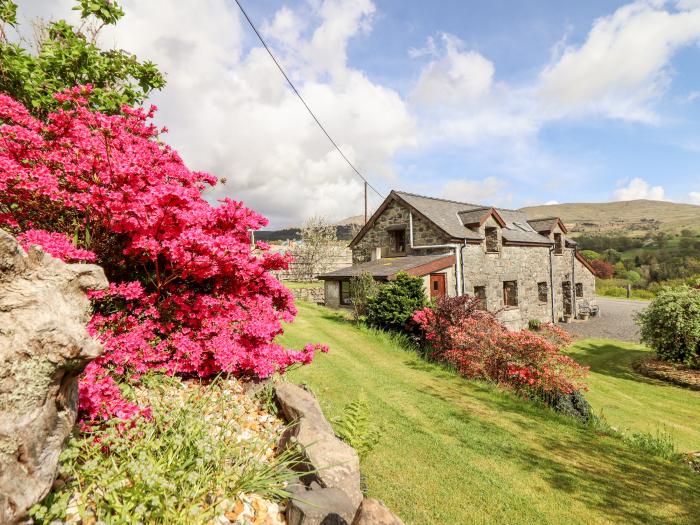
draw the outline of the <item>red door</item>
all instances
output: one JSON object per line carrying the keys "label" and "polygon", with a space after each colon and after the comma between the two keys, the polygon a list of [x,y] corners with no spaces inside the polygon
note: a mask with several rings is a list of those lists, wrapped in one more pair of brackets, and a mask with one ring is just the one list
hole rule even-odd
{"label": "red door", "polygon": [[436,299],[440,297],[444,297],[446,293],[446,285],[445,274],[430,274],[430,295],[431,299]]}

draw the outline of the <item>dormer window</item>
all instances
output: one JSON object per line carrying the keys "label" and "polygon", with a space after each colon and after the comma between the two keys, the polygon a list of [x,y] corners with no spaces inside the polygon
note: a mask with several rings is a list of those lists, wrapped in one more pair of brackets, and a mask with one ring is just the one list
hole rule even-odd
{"label": "dormer window", "polygon": [[563,245],[563,237],[561,233],[554,233],[554,237],[555,249],[554,251],[556,255],[562,255],[564,250]]}
{"label": "dormer window", "polygon": [[485,249],[487,253],[498,253],[499,251],[498,232],[498,228],[494,227],[485,227]]}

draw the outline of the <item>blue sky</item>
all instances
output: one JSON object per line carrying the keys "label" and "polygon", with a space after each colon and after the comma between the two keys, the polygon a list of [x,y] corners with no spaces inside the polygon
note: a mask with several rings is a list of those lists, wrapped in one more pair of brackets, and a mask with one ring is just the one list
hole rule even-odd
{"label": "blue sky", "polygon": [[[617,2],[587,1],[496,1],[302,0],[244,0],[244,5],[316,113],[360,170],[384,193],[394,188],[467,201],[513,207],[551,202],[588,202],[649,198],[700,203],[700,4],[697,0]],[[154,60],[168,75],[168,87],[153,98],[160,108],[159,121],[171,128],[169,139],[191,166],[226,178],[228,182],[210,195],[240,199],[271,218],[274,226],[297,223],[313,213],[336,219],[362,211],[361,187],[295,99],[230,0],[176,1],[172,0],[124,1],[126,16],[116,30],[104,34],[102,43],[125,48]],[[19,4],[26,16],[70,16],[70,0],[60,0],[49,7],[38,0],[28,0]]]}

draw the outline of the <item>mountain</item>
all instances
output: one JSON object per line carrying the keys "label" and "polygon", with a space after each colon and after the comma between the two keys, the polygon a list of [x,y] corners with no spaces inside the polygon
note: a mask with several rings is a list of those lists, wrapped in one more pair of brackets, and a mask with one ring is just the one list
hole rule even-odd
{"label": "mountain", "polygon": [[572,234],[591,233],[622,233],[642,236],[648,232],[663,231],[667,233],[677,233],[684,229],[700,231],[700,206],[662,201],[642,200],[599,203],[574,203],[526,207],[521,209],[530,219],[559,216]]}

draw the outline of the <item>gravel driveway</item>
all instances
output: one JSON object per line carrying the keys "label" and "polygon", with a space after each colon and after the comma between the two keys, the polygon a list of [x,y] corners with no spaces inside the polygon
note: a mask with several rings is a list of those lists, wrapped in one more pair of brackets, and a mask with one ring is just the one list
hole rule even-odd
{"label": "gravel driveway", "polygon": [[615,339],[632,342],[639,342],[639,328],[634,322],[634,314],[648,306],[648,301],[627,300],[603,297],[598,296],[596,300],[600,308],[599,315],[591,318],[587,321],[575,321],[570,324],[559,323],[561,327],[571,333],[586,338],[602,338]]}

